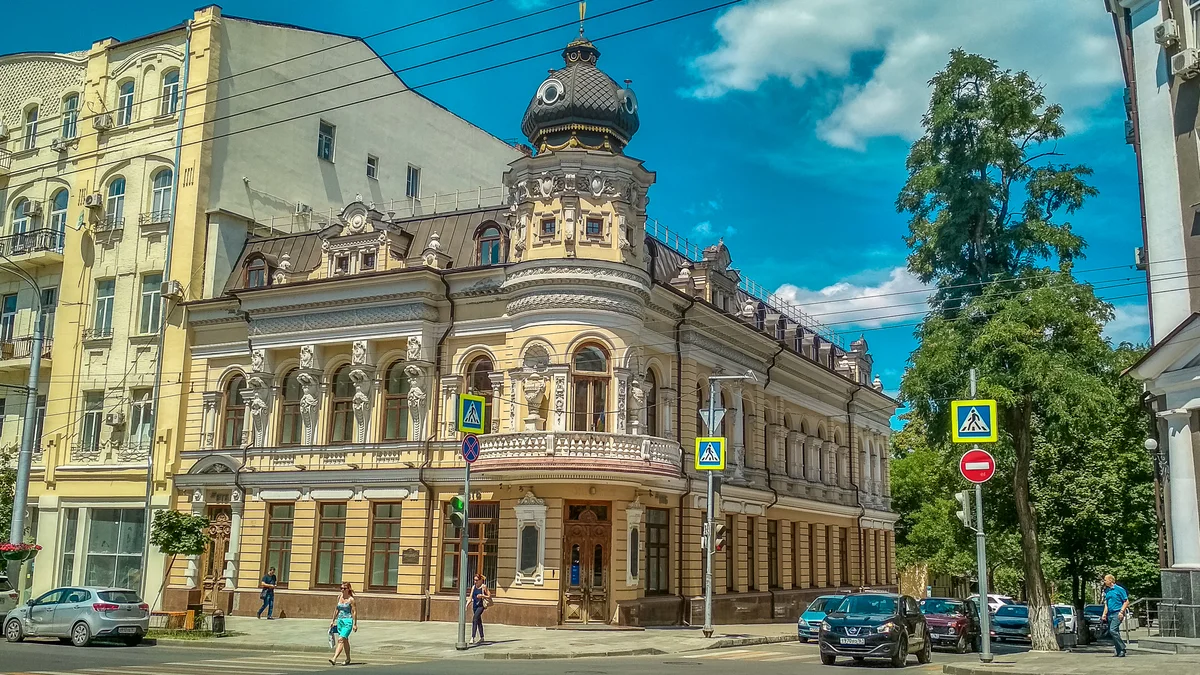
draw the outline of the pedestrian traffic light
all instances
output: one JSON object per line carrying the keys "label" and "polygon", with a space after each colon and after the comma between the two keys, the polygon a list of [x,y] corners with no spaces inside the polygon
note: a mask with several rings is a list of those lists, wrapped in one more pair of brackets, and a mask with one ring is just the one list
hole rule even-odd
{"label": "pedestrian traffic light", "polygon": [[713,546],[712,550],[715,552],[720,552],[725,550],[726,543],[725,540],[727,528],[725,524],[721,522],[715,522],[713,529]]}
{"label": "pedestrian traffic light", "polygon": [[449,515],[450,521],[455,527],[461,528],[465,526],[467,521],[466,514],[466,500],[464,495],[457,495],[450,500],[451,511]]}
{"label": "pedestrian traffic light", "polygon": [[969,490],[956,493],[955,497],[959,504],[959,508],[956,515],[963,524],[970,529],[971,525],[971,504]]}

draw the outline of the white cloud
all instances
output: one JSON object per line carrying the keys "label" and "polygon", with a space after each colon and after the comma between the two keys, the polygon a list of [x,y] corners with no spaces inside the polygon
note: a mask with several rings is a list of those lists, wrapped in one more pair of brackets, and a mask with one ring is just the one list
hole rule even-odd
{"label": "white cloud", "polygon": [[1149,342],[1149,319],[1146,305],[1134,303],[1125,305],[1115,305],[1114,310],[1114,319],[1104,326],[1104,335],[1110,339],[1114,345],[1126,342],[1133,344],[1144,344]]}
{"label": "white cloud", "polygon": [[[936,0],[757,0],[730,9],[715,21],[721,41],[714,51],[694,59],[693,67],[701,81],[691,93],[700,98],[717,98],[731,91],[753,91],[769,79],[780,78],[799,88],[816,78],[831,79],[842,89],[834,109],[817,126],[818,136],[834,146],[862,149],[867,139],[891,135],[911,140],[919,135],[921,117],[928,105],[928,80],[945,65],[950,49],[961,47],[997,60],[1002,68],[1024,69],[1046,85],[1048,98],[1067,106],[1071,128],[1083,126],[1086,113],[1102,104],[1122,82],[1112,20],[1098,0],[1005,0],[1000,2]],[[852,57],[871,54],[883,56],[864,82],[854,80]]]}
{"label": "white cloud", "polygon": [[724,238],[733,236],[737,231],[735,227],[729,225],[723,226],[715,226],[708,220],[697,223],[691,230],[691,237],[703,245],[708,245],[709,241],[717,237]]}
{"label": "white cloud", "polygon": [[888,324],[918,321],[927,307],[926,302],[933,289],[923,284],[904,267],[896,267],[886,272],[885,278],[874,284],[844,281],[816,290],[801,288],[791,284],[782,285],[775,293],[783,300],[797,304],[802,311],[839,332],[850,330],[850,326],[870,328]]}

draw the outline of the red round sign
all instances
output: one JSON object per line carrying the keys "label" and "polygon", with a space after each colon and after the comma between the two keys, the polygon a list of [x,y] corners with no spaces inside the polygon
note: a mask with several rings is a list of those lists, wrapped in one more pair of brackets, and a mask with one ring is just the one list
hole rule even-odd
{"label": "red round sign", "polygon": [[962,475],[969,481],[976,483],[984,483],[994,476],[996,468],[995,461],[991,454],[981,449],[973,449],[966,452],[961,459],[959,467]]}

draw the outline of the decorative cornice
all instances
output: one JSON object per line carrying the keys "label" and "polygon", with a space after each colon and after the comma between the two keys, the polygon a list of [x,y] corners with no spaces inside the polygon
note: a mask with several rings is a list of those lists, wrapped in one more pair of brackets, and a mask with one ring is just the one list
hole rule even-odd
{"label": "decorative cornice", "polygon": [[746,352],[736,346],[690,329],[686,329],[682,331],[681,341],[687,344],[694,345],[704,350],[745,366],[761,370],[765,368],[765,359],[760,356]]}
{"label": "decorative cornice", "polygon": [[641,320],[645,314],[643,306],[626,298],[614,295],[601,293],[586,293],[543,292],[531,294],[509,302],[507,306],[507,313],[511,316],[516,316],[527,312],[566,309],[597,310],[625,314]]}
{"label": "decorative cornice", "polygon": [[251,319],[249,331],[251,335],[270,335],[353,326],[361,326],[423,320],[432,322],[440,320],[438,309],[420,303],[412,303],[402,305],[365,307],[332,312],[315,313],[266,318]]}

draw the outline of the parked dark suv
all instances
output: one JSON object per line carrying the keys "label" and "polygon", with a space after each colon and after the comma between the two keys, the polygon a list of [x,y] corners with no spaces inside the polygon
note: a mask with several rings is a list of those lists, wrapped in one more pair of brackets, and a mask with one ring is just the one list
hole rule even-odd
{"label": "parked dark suv", "polygon": [[909,654],[916,654],[920,663],[925,664],[931,660],[931,643],[928,626],[916,600],[909,596],[893,594],[862,593],[848,595],[836,609],[822,622],[819,639],[820,655],[823,664],[833,665],[838,657],[852,657],[856,662],[869,658],[889,658],[893,667],[904,667]]}

